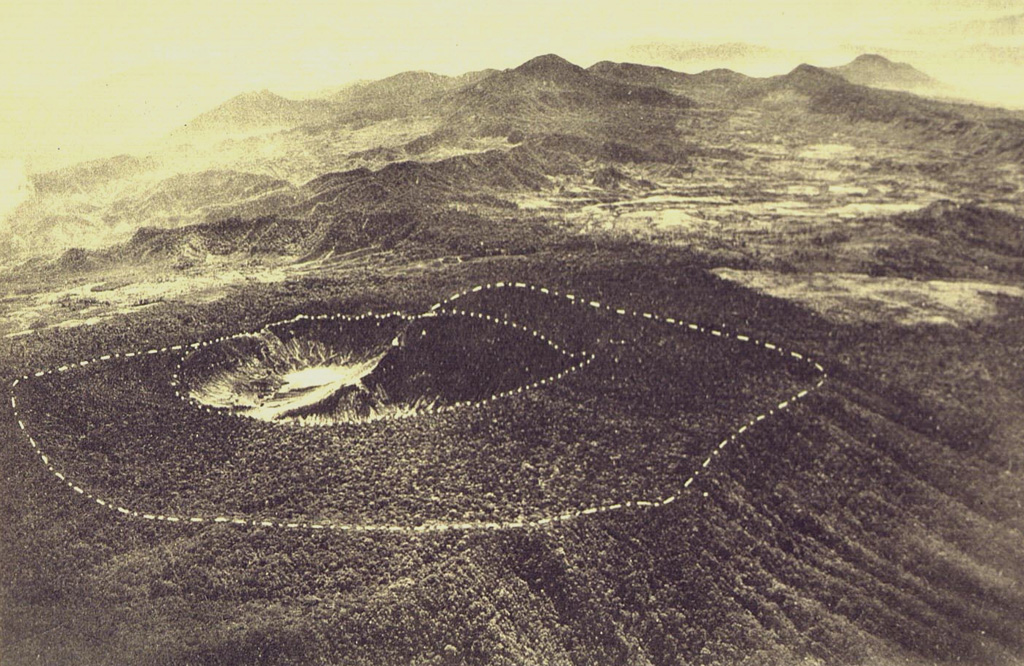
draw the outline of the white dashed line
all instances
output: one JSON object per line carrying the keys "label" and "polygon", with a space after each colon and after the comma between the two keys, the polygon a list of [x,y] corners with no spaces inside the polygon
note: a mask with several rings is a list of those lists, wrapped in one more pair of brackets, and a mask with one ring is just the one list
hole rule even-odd
{"label": "white dashed line", "polygon": [[[420,532],[442,532],[450,530],[495,530],[542,526],[573,520],[581,516],[636,507],[643,508],[661,507],[677,501],[679,495],[673,495],[655,501],[640,499],[567,511],[561,514],[528,520],[478,523],[434,523],[414,526],[397,524],[382,525],[368,524],[279,522],[220,516],[209,518],[198,516],[181,517],[137,512],[106,499],[95,497],[67,479],[63,473],[52,466],[48,456],[40,451],[39,456],[50,472],[75,492],[105,507],[127,516],[162,522],[217,523],[292,529],[329,530],[366,532],[384,531],[405,533]],[[395,316],[411,320],[433,316],[447,304],[471,293],[504,288],[526,289],[577,303],[577,296],[521,282],[500,282],[495,284],[477,285],[433,305],[423,314],[410,317],[400,312],[358,315],[298,315],[289,320],[268,324],[260,330],[313,318],[319,320],[360,320],[370,317],[378,319]],[[527,389],[544,386],[590,364],[597,356],[588,352],[568,352],[534,329],[532,334],[571,358],[584,358],[581,362],[550,377],[494,395],[476,404],[485,404],[498,398],[521,394]],[[208,340],[149,349],[144,352],[107,353],[97,358],[77,362],[78,368],[102,361],[205,347],[222,341],[255,335],[251,333],[237,333]],[[749,336],[716,329],[707,329],[699,325],[647,312],[640,313],[618,308],[613,311],[620,316],[634,316],[681,326],[717,337],[731,337],[740,342],[752,342]],[[827,375],[823,366],[794,351],[785,352],[775,344],[754,340],[753,344],[785,354],[814,368],[821,376],[812,388],[805,388],[792,397],[778,404],[777,409],[786,409],[794,400],[801,399],[824,384]],[[752,425],[763,421],[777,412],[769,410],[736,429],[734,434],[722,440],[701,463],[700,470],[709,467],[715,455],[731,441],[748,430]],[[527,327],[505,319],[500,320],[489,315],[461,310],[447,313],[468,316],[512,327],[517,330],[530,331]],[[25,423],[17,414],[18,404],[15,392],[20,380],[16,378],[11,385],[11,404],[21,431],[27,430]],[[72,365],[62,365],[55,369],[34,371],[31,376],[39,378],[54,372],[62,373],[71,369]],[[597,300],[583,301],[595,309],[613,309]],[[699,469],[687,478],[682,487],[688,489],[699,474]],[[472,402],[458,401],[447,408],[471,406]],[[36,441],[26,432],[26,437],[34,449],[38,447]],[[179,376],[175,372],[171,383],[177,385]],[[179,373],[183,359],[179,359]],[[443,410],[431,408],[429,412]]]}

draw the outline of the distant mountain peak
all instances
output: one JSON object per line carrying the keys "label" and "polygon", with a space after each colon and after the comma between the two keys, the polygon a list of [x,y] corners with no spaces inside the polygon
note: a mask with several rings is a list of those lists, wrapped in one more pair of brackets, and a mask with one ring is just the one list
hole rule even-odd
{"label": "distant mountain peak", "polygon": [[366,82],[344,89],[329,98],[333,101],[343,103],[360,113],[365,112],[380,114],[407,113],[417,109],[428,100],[434,97],[487,77],[491,72],[486,70],[477,72],[471,72],[455,77],[422,70],[414,70],[399,73],[380,80]]}
{"label": "distant mountain peak", "polygon": [[623,62],[616,62],[605,60],[596,63],[587,68],[587,71],[600,74],[617,71],[622,72],[633,72],[637,73],[652,72],[673,75],[680,75],[683,74],[662,66]]}
{"label": "distant mountain peak", "polygon": [[875,54],[862,54],[846,65],[830,68],[829,71],[842,77],[851,83],[875,87],[906,90],[940,86],[940,84],[929,76],[907,63],[895,62],[881,55]]}
{"label": "distant mountain peak", "polygon": [[512,71],[529,76],[554,80],[569,77],[578,77],[585,74],[584,69],[555,54],[546,54],[534,58],[517,67]]}
{"label": "distant mountain peak", "polygon": [[749,78],[748,76],[727,68],[720,67],[718,68],[708,69],[696,75],[707,78],[716,78],[724,80],[744,80]]}
{"label": "distant mountain peak", "polygon": [[381,80],[386,81],[400,82],[405,81],[409,82],[422,81],[447,81],[450,77],[432,72],[423,70],[412,70],[399,73]]}
{"label": "distant mountain peak", "polygon": [[235,100],[257,101],[260,100],[275,100],[284,99],[283,97],[273,92],[266,88],[256,91],[247,91],[235,96]]}
{"label": "distant mountain peak", "polygon": [[833,75],[829,74],[825,69],[810,64],[802,63],[795,68],[786,76],[811,76],[825,78],[833,78]]}
{"label": "distant mountain peak", "polygon": [[192,130],[224,129],[231,127],[238,129],[271,126],[293,125],[323,120],[330,116],[331,109],[328,103],[320,100],[307,100],[303,101],[286,98],[267,89],[238,94],[217,107],[194,118],[187,126]]}
{"label": "distant mountain peak", "polygon": [[895,63],[882,55],[865,53],[857,56],[852,63],[874,63],[895,65]]}
{"label": "distant mountain peak", "polygon": [[836,70],[862,68],[876,68],[879,70],[884,70],[896,72],[915,72],[921,77],[926,78],[930,78],[918,70],[908,63],[896,62],[878,54],[861,54],[848,64],[840,67],[832,68]]}
{"label": "distant mountain peak", "polygon": [[800,64],[790,72],[782,77],[783,80],[798,84],[805,84],[809,83],[817,85],[844,83],[843,78],[825,69],[815,66],[807,64]]}
{"label": "distant mountain peak", "polygon": [[786,74],[769,79],[774,86],[781,86],[805,94],[815,95],[834,90],[838,87],[849,86],[848,82],[843,78],[822,68],[807,64],[801,64]]}
{"label": "distant mountain peak", "polygon": [[517,69],[521,70],[525,70],[543,67],[558,67],[579,68],[566,59],[554,53],[550,53],[534,57],[520,65]]}

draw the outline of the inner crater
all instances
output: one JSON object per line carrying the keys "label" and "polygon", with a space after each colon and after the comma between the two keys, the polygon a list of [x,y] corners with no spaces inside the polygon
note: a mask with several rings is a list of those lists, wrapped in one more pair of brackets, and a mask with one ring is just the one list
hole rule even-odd
{"label": "inner crater", "polygon": [[183,359],[179,375],[186,397],[202,406],[270,422],[295,422],[308,425],[365,422],[476,403],[529,388],[578,366],[583,356],[566,352],[539,333],[496,318],[474,313],[439,313],[415,317],[393,315],[322,319],[306,318],[269,326],[257,333],[203,346]]}

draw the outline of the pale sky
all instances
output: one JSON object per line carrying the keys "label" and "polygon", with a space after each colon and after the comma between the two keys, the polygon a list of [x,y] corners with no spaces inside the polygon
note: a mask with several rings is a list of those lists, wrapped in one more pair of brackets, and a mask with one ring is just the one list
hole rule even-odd
{"label": "pale sky", "polygon": [[243,86],[311,87],[335,85],[349,79],[378,77],[413,67],[457,74],[472,68],[511,66],[540,52],[555,51],[583,61],[599,59],[610,46],[637,39],[747,42],[805,49],[832,46],[842,41],[872,42],[954,19],[1024,12],[1024,2],[961,0],[815,0],[705,0],[674,2],[659,0],[592,2],[545,0],[475,2],[444,0],[389,2],[380,0],[334,1],[200,0],[126,1],[106,0],[2,0],[0,59],[9,84],[28,89],[62,87],[142,66],[168,63],[206,68]]}
{"label": "pale sky", "polygon": [[[583,66],[631,52],[629,45],[648,42],[699,43],[745,42],[780,49],[779,62],[763,63],[761,67],[792,67],[802,58],[825,66],[851,60],[857,49],[906,53],[909,61],[935,76],[983,82],[995,70],[980,72],[957,54],[977,41],[956,25],[1024,13],[1024,0],[700,0],[669,2],[664,0],[476,2],[462,0],[356,1],[181,0],[141,1],[91,0],[0,0],[0,67],[5,95],[0,101],[0,159],[20,159],[35,169],[130,149],[156,134],[162,134],[241,91],[268,88],[286,94],[335,86],[358,79],[378,78],[414,68],[452,74],[488,67],[510,68],[536,55],[553,51]],[[1000,38],[1002,47],[1024,48],[1021,35]],[[1004,79],[995,77],[987,85],[1005,88]],[[1010,56],[1009,69],[1021,65]]]}

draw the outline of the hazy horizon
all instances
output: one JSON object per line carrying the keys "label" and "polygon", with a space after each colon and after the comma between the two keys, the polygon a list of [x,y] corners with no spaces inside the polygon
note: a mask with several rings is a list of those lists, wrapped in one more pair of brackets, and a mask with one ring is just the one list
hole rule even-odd
{"label": "hazy horizon", "polygon": [[[530,1],[509,6],[462,5],[453,1],[384,3],[370,2],[247,3],[243,8],[233,3],[195,0],[151,7],[110,1],[93,2],[45,0],[37,3],[8,3],[0,51],[9,91],[0,110],[0,197],[9,201],[24,184],[24,174],[123,152],[137,151],[199,114],[244,91],[267,89],[293,98],[359,80],[378,79],[410,69],[453,75],[486,68],[509,68],[542,53],[556,53],[584,66],[606,59],[665,66],[688,72],[724,66],[756,77],[783,73],[803,62],[827,67],[848,62],[861,53],[877,53],[911,64],[974,100],[1011,107],[1024,106],[1024,94],[1014,85],[1024,70],[1024,2],[949,0],[873,0],[863,3],[733,0],[684,2],[669,6],[649,0],[628,4]],[[679,53],[704,54],[702,58],[674,59]]]}

